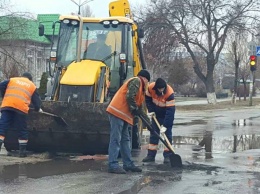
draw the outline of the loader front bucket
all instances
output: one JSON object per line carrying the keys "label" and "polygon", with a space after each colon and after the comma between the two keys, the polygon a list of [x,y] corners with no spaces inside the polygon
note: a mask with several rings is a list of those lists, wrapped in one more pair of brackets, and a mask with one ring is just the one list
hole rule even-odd
{"label": "loader front bucket", "polygon": [[[44,110],[60,116],[67,122],[68,126],[63,126],[56,122],[54,118],[47,115],[44,115],[34,111],[30,111],[28,121],[29,139],[27,147],[27,150],[37,152],[47,151],[56,152],[67,152],[89,154],[107,154],[109,141],[109,136],[110,126],[106,110],[108,103],[99,103],[77,102],[65,102],[43,101],[42,108]],[[5,147],[9,150],[13,150],[18,149],[17,132],[18,131],[10,129],[7,133],[5,141]]]}

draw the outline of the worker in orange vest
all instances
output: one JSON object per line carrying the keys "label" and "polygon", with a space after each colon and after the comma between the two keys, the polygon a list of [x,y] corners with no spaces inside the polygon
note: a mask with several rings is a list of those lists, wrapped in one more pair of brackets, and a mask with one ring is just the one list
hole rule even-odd
{"label": "worker in orange vest", "polygon": [[[172,142],[172,130],[175,113],[175,106],[174,91],[171,86],[168,85],[164,79],[158,78],[156,81],[149,84],[148,89],[145,96],[146,100],[146,104],[149,114],[148,112],[149,117],[155,116],[158,121],[160,125],[159,129],[157,125],[153,119],[151,118],[153,126],[157,133],[165,133],[170,142]],[[150,132],[150,138],[147,156],[143,160],[143,162],[154,162],[158,147],[159,137]],[[169,157],[171,153],[166,146],[163,153],[164,159],[164,163],[169,163],[170,161]]]}
{"label": "worker in orange vest", "polygon": [[[111,128],[110,133],[110,140],[108,154],[108,173],[124,174],[128,171],[136,172],[140,172],[143,170],[135,165],[131,158],[131,150],[129,129],[129,125],[136,125],[138,121],[138,116],[142,115],[142,117],[146,119],[148,123],[151,123],[143,108],[143,103],[145,100],[145,93],[148,83],[150,80],[150,73],[146,70],[141,70],[136,77],[131,78],[122,85],[113,98],[109,105],[107,109],[108,114]],[[118,160],[119,150],[123,161],[123,168],[119,166]]]}
{"label": "worker in orange vest", "polygon": [[26,152],[26,148],[28,140],[27,121],[27,117],[29,109],[29,105],[32,103],[35,111],[42,112],[41,105],[41,100],[37,91],[35,85],[32,81],[32,75],[26,71],[21,77],[17,77],[11,78],[0,83],[0,90],[2,94],[3,98],[1,106],[0,130],[0,150],[5,138],[5,131],[11,127],[11,124],[16,123],[17,127],[19,131],[19,136],[18,140],[19,144],[19,157],[25,157],[27,156]]}

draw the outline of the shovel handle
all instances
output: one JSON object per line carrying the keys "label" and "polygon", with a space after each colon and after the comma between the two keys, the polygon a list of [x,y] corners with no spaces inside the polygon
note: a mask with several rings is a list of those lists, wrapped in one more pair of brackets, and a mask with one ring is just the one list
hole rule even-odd
{"label": "shovel handle", "polygon": [[[164,139],[167,143],[169,147],[170,147],[172,152],[174,152],[174,150],[166,135],[164,134],[166,133],[161,133]],[[152,117],[156,124],[159,129],[160,129],[160,125],[158,121],[155,116],[152,116]]]}
{"label": "shovel handle", "polygon": [[40,113],[51,116],[58,117],[60,116],[50,113],[46,112],[42,111],[44,112],[40,112]]}
{"label": "shovel handle", "polygon": [[175,152],[173,148],[166,135],[164,134],[166,133],[162,133],[163,136],[165,140],[171,149],[172,152]]}
{"label": "shovel handle", "polygon": [[161,134],[159,134],[153,129],[152,125],[149,125],[151,124],[147,121],[145,119],[142,115],[139,115],[140,118],[144,123],[147,127],[150,132],[151,132],[160,139],[163,144],[170,150],[171,150],[171,146],[169,146],[165,140],[159,135]]}
{"label": "shovel handle", "polygon": [[64,126],[68,127],[69,126],[65,120],[61,117],[57,115],[47,112],[42,111],[42,112],[39,113],[47,115],[54,117],[55,121],[58,122],[58,123],[63,125]]}
{"label": "shovel handle", "polygon": [[156,124],[159,129],[160,129],[160,125],[158,121],[154,115],[152,117]]}

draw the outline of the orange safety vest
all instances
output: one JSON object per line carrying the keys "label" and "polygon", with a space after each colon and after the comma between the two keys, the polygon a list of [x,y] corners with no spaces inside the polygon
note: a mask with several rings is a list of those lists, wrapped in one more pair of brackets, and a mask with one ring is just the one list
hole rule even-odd
{"label": "orange safety vest", "polygon": [[21,77],[17,77],[15,78],[11,78],[7,86],[4,97],[2,103],[1,108],[7,107],[11,107],[12,108],[17,109],[27,114],[29,109],[29,106],[31,102],[31,98],[33,94],[36,89],[36,87],[33,82],[32,83],[29,79]]}
{"label": "orange safety vest", "polygon": [[155,82],[153,82],[149,84],[148,89],[146,92],[146,95],[153,98],[152,99],[152,100],[155,105],[161,107],[166,107],[175,106],[175,102],[174,100],[168,101],[166,101],[169,96],[173,93],[174,93],[174,91],[167,83],[167,87],[166,92],[164,95],[160,96],[157,95],[155,90],[153,90],[154,85],[155,87]]}
{"label": "orange safety vest", "polygon": [[[139,79],[142,85],[142,83],[139,77],[134,77],[125,82],[117,92],[110,103],[106,110],[106,111],[115,116],[123,120],[132,125],[133,125],[133,116],[130,111],[129,106],[126,99],[126,95],[128,90],[128,83],[133,79]],[[145,98],[142,86],[140,86],[139,90],[135,98],[137,106],[140,107],[144,101]]]}

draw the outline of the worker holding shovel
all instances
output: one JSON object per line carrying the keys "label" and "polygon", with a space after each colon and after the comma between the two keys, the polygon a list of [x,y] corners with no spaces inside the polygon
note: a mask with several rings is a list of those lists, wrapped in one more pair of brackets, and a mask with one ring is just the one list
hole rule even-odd
{"label": "worker holding shovel", "polygon": [[[157,133],[164,133],[168,139],[171,144],[172,142],[172,130],[175,112],[175,106],[174,91],[171,86],[169,86],[163,78],[159,78],[154,82],[150,83],[146,92],[146,104],[152,124],[153,128],[155,129]],[[145,162],[154,162],[158,147],[159,139],[154,133],[150,133],[150,138],[147,156],[141,161]],[[170,163],[170,157],[171,152],[166,146],[163,153],[164,159],[164,163]],[[160,125],[159,129],[153,118],[151,117],[155,116],[158,121]]]}
{"label": "worker holding shovel", "polygon": [[11,126],[14,122],[17,126],[19,131],[18,143],[19,141],[19,157],[26,157],[26,148],[28,140],[27,121],[27,117],[30,103],[32,103],[35,111],[41,112],[41,100],[37,91],[35,85],[32,81],[32,75],[26,71],[21,77],[17,77],[11,78],[0,83],[0,90],[3,98],[1,106],[0,132],[0,150],[5,138],[5,133]]}
{"label": "worker holding shovel", "polygon": [[[117,92],[110,103],[107,109],[108,114],[111,128],[110,133],[110,140],[108,154],[108,173],[124,174],[128,171],[135,172],[140,172],[143,170],[135,165],[132,159],[130,142],[129,125],[135,125],[138,121],[138,117],[142,116],[142,118],[146,120],[149,125],[150,123],[149,119],[143,108],[143,103],[145,99],[145,91],[147,87],[148,83],[150,79],[150,73],[146,70],[141,70],[136,77],[131,78],[124,83]],[[123,169],[119,164],[118,157],[120,151],[123,163]]]}

